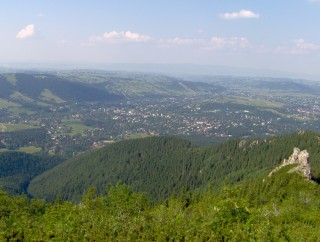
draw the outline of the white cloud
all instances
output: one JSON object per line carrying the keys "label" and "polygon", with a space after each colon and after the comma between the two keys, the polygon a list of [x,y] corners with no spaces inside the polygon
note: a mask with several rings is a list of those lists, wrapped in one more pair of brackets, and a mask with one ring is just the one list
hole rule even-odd
{"label": "white cloud", "polygon": [[34,24],[30,24],[28,25],[24,28],[19,31],[16,36],[17,39],[23,39],[33,36],[35,32],[35,28]]}
{"label": "white cloud", "polygon": [[315,3],[320,2],[320,0],[308,0],[308,2],[313,3]]}
{"label": "white cloud", "polygon": [[276,53],[296,54],[305,54],[320,50],[320,44],[316,44],[308,42],[302,38],[291,41],[291,44],[281,45],[283,46],[278,46],[275,50]]}
{"label": "white cloud", "polygon": [[247,48],[250,44],[250,43],[246,38],[242,37],[231,37],[227,38],[219,37],[212,37],[212,38],[209,44],[209,49],[217,49],[215,50],[224,49],[242,49]]}
{"label": "white cloud", "polygon": [[252,11],[243,9],[243,10],[238,11],[240,12],[226,13],[220,14],[220,17],[227,20],[241,19],[252,18],[259,18],[260,16],[260,15],[253,12]]}
{"label": "white cloud", "polygon": [[318,50],[320,49],[320,45],[315,45],[317,44],[310,43],[301,38],[300,39],[294,40],[294,41],[296,48],[300,49],[301,50]]}
{"label": "white cloud", "polygon": [[146,35],[140,35],[140,34],[128,31],[124,33],[124,36],[125,40],[140,42],[144,42],[147,41],[151,39],[151,37]]}
{"label": "white cloud", "polygon": [[225,51],[223,50],[232,51],[237,51],[243,49],[245,49],[252,46],[251,45],[250,43],[246,38],[242,37],[212,37],[211,39],[207,40],[199,38],[183,38],[175,37],[177,38],[166,40],[160,40],[158,43],[158,47],[165,48],[171,48],[175,46],[185,46],[201,50],[210,50],[221,51],[219,50]]}
{"label": "white cloud", "polygon": [[176,37],[176,38],[169,40],[167,40],[167,43],[171,44],[180,45],[195,45],[204,44],[205,42],[205,41],[201,39],[187,38],[182,38]]}
{"label": "white cloud", "polygon": [[94,42],[111,41],[119,41],[138,42],[146,42],[152,39],[151,38],[151,37],[147,35],[141,35],[141,34],[129,31],[122,31],[118,32],[116,31],[113,31],[109,32],[105,32],[103,35],[99,36],[94,36],[90,37],[90,42]]}
{"label": "white cloud", "polygon": [[65,39],[61,39],[57,41],[58,44],[63,45],[68,43]]}

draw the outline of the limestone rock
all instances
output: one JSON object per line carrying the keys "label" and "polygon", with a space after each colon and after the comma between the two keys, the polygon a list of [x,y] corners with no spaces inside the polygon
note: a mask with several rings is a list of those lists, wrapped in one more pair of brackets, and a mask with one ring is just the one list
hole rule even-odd
{"label": "limestone rock", "polygon": [[245,149],[246,145],[247,145],[247,141],[246,140],[242,140],[238,143],[240,144],[238,145],[240,149]]}
{"label": "limestone rock", "polygon": [[305,178],[309,180],[311,180],[312,176],[311,165],[310,167],[309,160],[309,154],[306,149],[302,151],[298,148],[294,148],[293,153],[289,158],[287,161],[285,158],[281,165],[277,167],[272,171],[269,173],[269,177],[273,175],[274,173],[278,171],[284,167],[289,165],[296,164],[296,166],[287,173],[291,173],[295,172],[299,174]]}

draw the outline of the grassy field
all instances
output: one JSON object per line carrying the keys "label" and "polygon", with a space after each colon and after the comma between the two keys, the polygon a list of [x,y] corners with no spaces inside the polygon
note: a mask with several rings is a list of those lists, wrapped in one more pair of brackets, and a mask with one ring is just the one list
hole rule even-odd
{"label": "grassy field", "polygon": [[63,120],[62,122],[63,124],[72,128],[71,135],[82,134],[85,130],[89,129],[93,129],[91,127],[87,126],[80,120],[75,119],[72,119],[68,120]]}
{"label": "grassy field", "polygon": [[18,92],[14,92],[10,97],[16,100],[25,102],[30,103],[34,103],[39,106],[49,106],[49,104],[42,102],[35,101],[35,100],[24,95]]}
{"label": "grassy field", "polygon": [[11,98],[24,101],[27,102],[34,102],[34,100],[24,95],[19,92],[15,92],[9,96],[11,97]]}
{"label": "grassy field", "polygon": [[260,99],[252,99],[241,97],[233,96],[230,96],[226,97],[222,97],[217,101],[224,103],[233,103],[251,106],[262,108],[271,108],[269,109],[275,108],[279,108],[283,107],[283,104],[266,100]]}
{"label": "grassy field", "polygon": [[[41,151],[41,148],[40,148],[33,146],[24,146],[26,147],[21,147],[18,149],[13,151],[25,152],[23,153],[33,154],[37,153]],[[3,149],[0,149],[0,153],[4,152],[8,152],[9,150],[5,148],[1,148]]]}
{"label": "grassy field", "polygon": [[17,82],[15,74],[7,74],[5,75],[7,80],[7,81],[14,85],[16,85],[16,81]]}
{"label": "grassy field", "polygon": [[34,126],[27,125],[23,124],[6,124],[0,123],[0,132],[10,132],[20,130],[22,130],[34,128]]}
{"label": "grassy field", "polygon": [[34,113],[34,112],[28,109],[22,108],[23,107],[19,104],[5,100],[0,98],[0,108],[7,108],[10,113],[15,114],[25,113],[30,114]]}
{"label": "grassy field", "polygon": [[41,151],[41,148],[40,148],[33,146],[27,146],[23,147],[20,147],[17,151],[23,152],[31,154],[37,153]]}
{"label": "grassy field", "polygon": [[22,106],[16,103],[10,102],[4,99],[1,99],[0,97],[0,108],[5,108],[16,107],[20,107]]}
{"label": "grassy field", "polygon": [[50,90],[46,89],[44,89],[41,94],[41,96],[42,96],[44,100],[53,101],[57,102],[58,103],[66,102],[64,100],[57,96],[53,94]]}
{"label": "grassy field", "polygon": [[135,134],[130,134],[126,136],[126,139],[134,139],[143,138],[150,137],[151,135],[144,133],[137,133]]}

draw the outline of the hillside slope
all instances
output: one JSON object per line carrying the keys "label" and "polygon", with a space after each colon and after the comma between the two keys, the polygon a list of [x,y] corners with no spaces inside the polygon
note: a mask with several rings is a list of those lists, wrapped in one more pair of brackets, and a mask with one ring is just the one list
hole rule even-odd
{"label": "hillside slope", "polygon": [[158,199],[169,196],[173,189],[185,186],[195,186],[197,182],[197,178],[196,174],[199,170],[197,159],[195,159],[194,149],[190,142],[173,138],[162,137],[158,138],[149,138],[134,140],[123,141],[98,150],[95,150],[73,158],[45,173],[33,180],[29,188],[29,193],[36,197],[44,197],[53,201],[59,193],[63,199],[70,199],[77,202],[86,192],[92,186],[96,187],[99,192],[104,192],[108,184],[114,184],[119,181],[129,184],[136,190],[145,191],[154,199]]}
{"label": "hillside slope", "polygon": [[28,186],[31,179],[49,169],[62,162],[62,158],[40,155],[32,155],[20,152],[2,152],[0,155],[0,188],[5,190],[11,194],[19,194],[23,193],[25,194],[28,192],[26,190]]}
{"label": "hillside slope", "polygon": [[296,173],[287,173],[292,167],[288,166],[279,170],[272,177],[263,176],[258,179],[253,179],[241,185],[235,186],[225,186],[219,193],[214,193],[210,190],[203,193],[183,193],[176,197],[172,197],[160,204],[150,204],[142,193],[134,193],[127,185],[119,184],[108,188],[107,195],[97,196],[92,189],[83,197],[80,206],[59,199],[52,203],[46,203],[42,200],[29,200],[24,197],[10,197],[0,191],[0,219],[2,231],[0,235],[0,241],[21,241],[25,240],[48,241],[54,240],[59,241],[69,240],[74,241],[176,241],[318,241],[320,234],[319,208],[320,204],[319,194],[320,190],[319,184],[306,180]]}
{"label": "hillside slope", "polygon": [[209,182],[214,185],[215,189],[219,189],[224,184],[232,184],[269,174],[274,166],[290,156],[294,147],[302,149],[307,149],[310,155],[310,163],[313,168],[314,179],[318,179],[320,172],[320,150],[318,133],[305,132],[263,140],[245,141],[236,140],[208,148],[201,148],[193,145],[187,141],[175,138],[165,137],[157,137],[125,141],[113,144],[107,147],[80,155],[69,160],[40,175],[31,181],[28,191],[32,196],[54,200],[59,194],[64,199],[78,201],[91,186],[96,187],[99,193],[105,192],[106,187],[119,181],[130,185],[134,191],[142,191],[157,202],[167,198],[173,193],[179,193],[183,188],[190,189],[205,189]]}
{"label": "hillside slope", "polygon": [[17,73],[13,74],[0,74],[0,83],[1,87],[0,94],[0,98],[16,100],[19,104],[19,99],[21,99],[21,104],[25,103],[27,99],[32,102],[36,100],[41,101],[102,101],[119,100],[122,98],[120,95],[112,94],[106,89],[102,90],[93,85],[75,82],[50,74],[36,74]]}
{"label": "hillside slope", "polygon": [[102,89],[105,89],[114,93],[119,93],[127,96],[150,97],[154,97],[183,96],[187,97],[202,94],[215,94],[220,93],[226,90],[225,85],[204,82],[200,80],[194,81],[187,81],[183,78],[179,78],[165,75],[152,73],[121,72],[77,71],[75,72],[70,71],[63,73],[59,73],[60,77],[84,83],[91,83],[95,84]]}

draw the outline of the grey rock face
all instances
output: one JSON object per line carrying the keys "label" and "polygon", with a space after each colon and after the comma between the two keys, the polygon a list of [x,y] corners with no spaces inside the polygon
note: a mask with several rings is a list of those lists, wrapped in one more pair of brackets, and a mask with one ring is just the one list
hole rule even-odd
{"label": "grey rock face", "polygon": [[309,163],[309,154],[306,149],[302,151],[298,148],[294,148],[293,153],[289,158],[287,161],[285,158],[281,165],[277,167],[272,171],[269,173],[269,177],[273,175],[274,173],[278,171],[284,167],[289,165],[296,164],[296,166],[287,173],[291,173],[295,172],[299,174],[305,178],[309,180],[311,180],[312,176],[312,172],[311,167]]}

